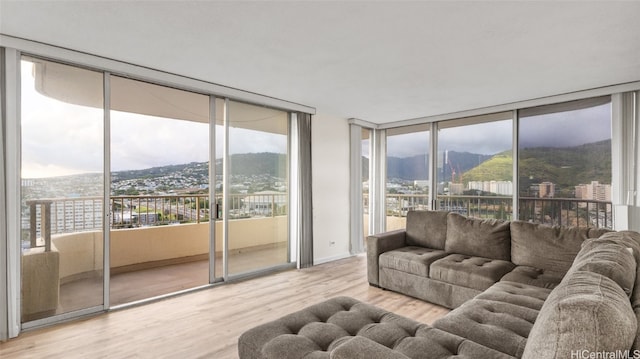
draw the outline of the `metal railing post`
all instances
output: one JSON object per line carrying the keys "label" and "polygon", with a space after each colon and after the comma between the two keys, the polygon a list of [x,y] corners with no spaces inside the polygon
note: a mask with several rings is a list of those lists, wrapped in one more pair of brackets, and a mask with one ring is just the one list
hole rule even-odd
{"label": "metal railing post", "polygon": [[52,201],[43,201],[41,211],[41,231],[44,238],[45,244],[45,252],[51,251],[51,205]]}
{"label": "metal railing post", "polygon": [[37,217],[36,219],[37,213],[37,205],[36,201],[30,201],[26,203],[28,203],[30,210],[30,247],[33,248],[37,247]]}
{"label": "metal railing post", "polygon": [[200,223],[200,197],[196,196],[195,198],[196,202],[196,223]]}

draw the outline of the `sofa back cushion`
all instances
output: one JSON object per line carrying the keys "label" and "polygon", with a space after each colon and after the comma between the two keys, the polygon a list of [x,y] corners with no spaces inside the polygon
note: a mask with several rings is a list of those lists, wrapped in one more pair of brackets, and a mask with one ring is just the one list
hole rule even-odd
{"label": "sofa back cushion", "polygon": [[561,284],[553,290],[543,305],[531,331],[522,357],[523,359],[540,358],[558,359],[571,357],[580,352],[590,353],[623,352],[630,349],[636,336],[637,321],[627,296],[614,281],[598,273],[582,271],[576,271],[567,275]]}
{"label": "sofa back cushion", "polygon": [[418,246],[444,250],[447,231],[447,216],[448,212],[444,211],[410,211],[407,213],[406,228],[406,235],[405,240],[407,245],[412,246]]}
{"label": "sofa back cushion", "polygon": [[[640,328],[640,233],[633,231],[618,231],[616,232],[606,233],[597,239],[588,242],[609,242],[618,243],[624,245],[625,247],[632,248],[636,261],[636,277],[630,300],[638,323],[638,327]],[[632,347],[632,352],[636,353],[640,353],[640,330],[636,334],[636,338],[633,346]]]}
{"label": "sofa back cushion", "polygon": [[589,235],[590,229],[586,228],[549,226],[521,221],[511,221],[511,259],[514,264],[522,266],[528,266],[543,269],[550,272],[564,275],[571,266],[578,252],[580,251],[583,241],[590,237]]}
{"label": "sofa back cushion", "polygon": [[445,251],[449,253],[454,253],[508,261],[511,259],[511,252],[510,227],[509,222],[498,220],[468,218],[457,213],[448,213],[447,220],[447,233],[445,245]]}
{"label": "sofa back cushion", "polygon": [[596,238],[586,240],[576,258],[567,275],[575,271],[586,271],[598,273],[611,279],[619,285],[628,296],[630,297],[636,280],[636,259],[633,254],[633,249],[629,247],[625,247],[623,244],[611,241],[603,241]]}

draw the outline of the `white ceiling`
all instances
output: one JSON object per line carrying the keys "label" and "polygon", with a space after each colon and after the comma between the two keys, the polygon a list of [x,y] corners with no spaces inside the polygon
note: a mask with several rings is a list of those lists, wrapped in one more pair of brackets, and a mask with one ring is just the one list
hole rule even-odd
{"label": "white ceiling", "polygon": [[318,113],[382,123],[467,110],[640,80],[640,1],[612,2],[483,2],[301,1],[297,2],[131,1],[49,1],[41,2],[0,0],[0,33],[68,48],[316,107]]}

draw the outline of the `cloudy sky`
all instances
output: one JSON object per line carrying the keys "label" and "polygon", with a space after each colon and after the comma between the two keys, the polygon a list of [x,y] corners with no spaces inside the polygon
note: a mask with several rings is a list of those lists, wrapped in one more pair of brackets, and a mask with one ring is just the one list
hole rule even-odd
{"label": "cloudy sky", "polygon": [[[30,63],[24,63],[22,70],[23,85],[22,98],[24,105],[22,111],[22,177],[29,178],[54,176],[103,171],[103,127],[102,110],[69,104],[42,95],[35,91]],[[111,135],[111,171],[148,168],[158,166],[191,162],[203,162],[208,160],[208,124],[118,112],[112,112]],[[520,122],[520,147],[550,146],[555,147],[567,147],[611,138],[610,127],[610,104],[586,109],[524,118]],[[439,146],[440,150],[461,151],[484,154],[494,154],[511,148],[512,134],[511,120],[442,129],[439,135]],[[286,148],[286,137],[241,129],[231,128],[230,153],[284,152]],[[388,137],[388,156],[405,157],[426,153],[429,147],[427,134],[424,132]],[[216,145],[218,154],[222,153],[222,133],[218,130]]]}
{"label": "cloudy sky", "polygon": [[[548,146],[549,147],[569,147],[603,140],[611,138],[611,110],[610,103],[586,109],[520,118],[520,135],[519,139],[521,148]],[[490,155],[510,149],[512,145],[512,120],[506,120],[469,126],[448,128],[441,130],[439,134],[438,145],[440,150],[446,150],[484,154]],[[418,133],[388,137],[388,155],[395,157],[407,157],[425,153],[428,149],[427,132]]]}
{"label": "cloudy sky", "polygon": [[[23,63],[22,74],[22,99],[23,103],[21,128],[22,136],[22,178],[35,178],[103,171],[103,112],[99,109],[69,104],[45,96],[35,91],[30,63]],[[111,115],[111,171],[147,168],[171,164],[208,161],[209,145],[209,133],[207,124],[189,121],[177,120],[113,111]],[[275,152],[286,151],[287,142],[285,136],[269,134],[251,130],[230,128],[230,153]],[[222,154],[222,131],[217,131],[216,152]]]}

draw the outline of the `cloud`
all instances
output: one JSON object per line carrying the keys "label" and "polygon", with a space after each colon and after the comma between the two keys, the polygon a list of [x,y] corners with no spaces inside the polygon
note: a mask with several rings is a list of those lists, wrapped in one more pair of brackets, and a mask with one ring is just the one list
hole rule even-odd
{"label": "cloud", "polygon": [[[519,144],[520,148],[537,147],[569,147],[611,139],[611,108],[610,103],[598,106],[584,109],[521,118],[519,125]],[[512,148],[512,120],[508,120],[457,127],[446,128],[439,131],[438,144],[439,152],[444,150],[475,153],[492,155]],[[407,157],[427,153],[429,141],[424,132],[387,137],[387,156],[402,157]]]}
{"label": "cloud", "polygon": [[193,162],[207,162],[209,157],[209,132],[207,124],[189,121],[169,119],[114,111],[111,115],[111,167],[112,171],[148,168],[152,167]]}
{"label": "cloud", "polygon": [[101,110],[72,105],[61,104],[54,100],[46,98],[38,99],[37,106],[32,106],[33,94],[21,97],[28,105],[22,107],[21,137],[22,153],[22,176],[28,178],[41,177],[103,171],[103,116]]}
{"label": "cloud", "polygon": [[[47,177],[104,171],[104,114],[102,109],[75,105],[44,96],[36,91],[31,62],[25,61],[22,67],[22,89],[21,98],[23,102],[21,127],[22,159],[22,177],[27,178]],[[110,127],[110,158],[112,171],[147,168],[166,165],[209,161],[209,124],[182,120],[178,120],[116,111],[112,111]],[[285,153],[287,149],[287,136],[230,127],[229,153],[272,152]],[[222,157],[223,141],[223,128],[216,125],[216,149],[218,158]]]}
{"label": "cloud", "polygon": [[[512,125],[510,120],[485,123],[465,126],[445,128],[440,130],[438,136],[438,145],[439,151],[443,151],[447,150],[452,151],[478,153],[483,154],[494,154],[512,148]],[[399,157],[408,157],[423,154],[429,151],[429,140],[427,132],[420,132],[387,137],[387,152],[388,156]]]}
{"label": "cloud", "polygon": [[438,138],[438,145],[439,151],[449,150],[450,151],[467,152],[481,154],[495,154],[512,148],[512,120],[502,120],[504,121],[490,122],[458,127],[453,127],[440,130]]}
{"label": "cloud", "polygon": [[410,157],[424,154],[429,152],[429,131],[422,131],[422,132],[412,133],[387,137],[387,155],[393,157]]}
{"label": "cloud", "polygon": [[521,119],[519,144],[521,148],[536,147],[568,147],[610,139],[611,139],[611,108],[610,104],[604,104],[599,106],[572,111],[548,114],[528,117]]}

